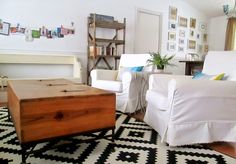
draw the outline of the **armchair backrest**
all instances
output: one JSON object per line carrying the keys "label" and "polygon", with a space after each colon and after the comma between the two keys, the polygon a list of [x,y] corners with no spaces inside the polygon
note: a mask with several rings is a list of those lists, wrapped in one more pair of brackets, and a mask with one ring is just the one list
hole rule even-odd
{"label": "armchair backrest", "polygon": [[205,59],[203,68],[202,72],[204,73],[214,75],[212,74],[217,74],[221,73],[230,74],[231,72],[236,70],[236,51],[209,51]]}
{"label": "armchair backrest", "polygon": [[121,57],[119,67],[132,67],[141,66],[145,66],[147,65],[147,61],[150,57],[150,54],[122,54]]}

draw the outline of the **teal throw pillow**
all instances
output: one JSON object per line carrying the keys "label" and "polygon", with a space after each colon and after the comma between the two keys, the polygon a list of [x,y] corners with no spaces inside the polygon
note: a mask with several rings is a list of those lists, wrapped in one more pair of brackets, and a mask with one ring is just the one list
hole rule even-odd
{"label": "teal throw pillow", "polygon": [[121,81],[122,79],[122,77],[123,73],[128,72],[141,72],[142,71],[144,66],[129,67],[125,67],[121,66],[119,69],[117,77],[117,80]]}

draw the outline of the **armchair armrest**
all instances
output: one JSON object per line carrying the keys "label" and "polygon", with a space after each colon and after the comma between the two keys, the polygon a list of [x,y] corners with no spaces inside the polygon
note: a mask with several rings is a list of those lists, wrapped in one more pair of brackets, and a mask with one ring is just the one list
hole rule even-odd
{"label": "armchair armrest", "polygon": [[122,76],[122,82],[124,83],[125,82],[129,82],[133,80],[141,79],[146,78],[149,76],[149,72],[125,72]]}
{"label": "armchair armrest", "polygon": [[149,73],[147,72],[125,72],[122,76],[123,91],[130,94],[130,97],[136,97],[139,91],[144,89],[148,87],[148,81]]}
{"label": "armchair armrest", "polygon": [[175,121],[176,123],[181,122],[191,122],[195,120],[200,121],[218,120],[235,121],[235,117],[233,120],[232,119],[231,115],[236,115],[236,109],[235,111],[236,101],[236,82],[232,81],[195,80],[174,79],[170,81],[169,86],[168,96],[171,97],[171,100],[169,108],[169,112],[171,112],[171,121]]}
{"label": "armchair armrest", "polygon": [[184,94],[185,96],[198,97],[210,97],[208,96],[217,97],[227,97],[236,98],[236,82],[232,81],[226,81],[204,80],[180,79],[173,79],[170,83],[170,85],[175,85],[175,90],[176,94]]}
{"label": "armchair armrest", "polygon": [[110,80],[115,81],[117,77],[118,71],[119,70],[107,70],[99,69],[95,69],[91,71],[91,75],[92,81],[97,80]]}
{"label": "armchair armrest", "polygon": [[170,80],[175,79],[181,79],[185,80],[193,78],[191,77],[193,76],[177,75],[161,74],[151,74],[149,78],[149,89],[153,90],[157,90],[167,92],[168,88],[168,84]]}

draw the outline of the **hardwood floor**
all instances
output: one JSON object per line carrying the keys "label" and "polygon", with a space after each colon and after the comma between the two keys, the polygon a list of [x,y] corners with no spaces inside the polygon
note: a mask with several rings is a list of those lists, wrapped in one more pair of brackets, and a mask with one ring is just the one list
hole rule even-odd
{"label": "hardwood floor", "polygon": [[228,142],[230,143],[224,142],[215,142],[217,143],[208,144],[206,145],[210,148],[222,153],[232,157],[235,158],[236,158],[236,143]]}
{"label": "hardwood floor", "polygon": [[[212,149],[221,153],[225,154],[234,158],[236,158],[236,143],[228,142],[214,142],[216,143],[206,144],[207,148],[208,146],[211,150]],[[140,121],[143,121],[145,113],[143,112],[137,112],[134,114],[130,114],[130,116],[135,118]]]}

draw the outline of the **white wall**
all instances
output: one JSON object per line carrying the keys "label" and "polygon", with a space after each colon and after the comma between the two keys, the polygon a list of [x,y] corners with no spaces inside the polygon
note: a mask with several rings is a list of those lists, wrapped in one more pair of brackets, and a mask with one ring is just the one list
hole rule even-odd
{"label": "white wall", "polygon": [[208,35],[209,33],[209,50],[216,51],[224,51],[225,41],[226,30],[227,26],[227,22],[228,20],[226,16],[222,16],[220,17],[215,17],[210,19],[209,26]]}
{"label": "white wall", "polygon": [[[50,28],[62,25],[69,26],[72,20],[75,24],[75,35],[70,35],[60,39],[48,39],[44,38],[36,39],[32,42],[26,42],[23,36],[17,35],[4,36],[0,34],[0,51],[19,52],[33,52],[42,53],[46,52],[49,53],[76,54],[81,58],[85,76],[87,60],[86,52],[87,50],[87,18],[90,13],[96,13],[115,16],[113,17],[121,22],[125,16],[127,20],[126,39],[126,53],[132,53],[134,48],[135,20],[136,9],[140,8],[163,13],[162,42],[161,48],[163,54],[167,54],[168,22],[169,5],[174,6],[178,8],[178,15],[187,17],[189,21],[189,17],[197,18],[197,21],[207,21],[207,17],[206,17],[189,5],[179,0],[148,0],[150,1],[142,0],[98,0],[69,0],[71,1],[63,0],[49,0],[45,1],[39,0],[0,0],[0,18],[4,21],[10,22],[15,26],[18,22],[23,26],[34,28],[38,28],[44,25]],[[183,68],[174,67],[174,73],[183,73]],[[184,54],[177,54],[177,58],[184,58]]]}

